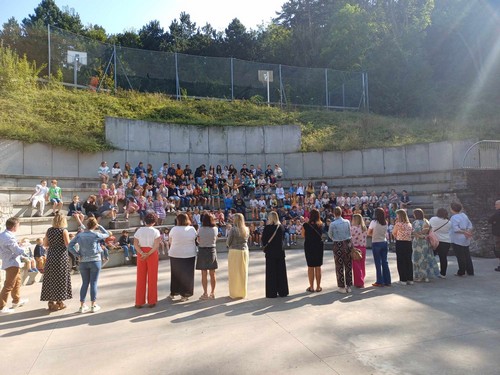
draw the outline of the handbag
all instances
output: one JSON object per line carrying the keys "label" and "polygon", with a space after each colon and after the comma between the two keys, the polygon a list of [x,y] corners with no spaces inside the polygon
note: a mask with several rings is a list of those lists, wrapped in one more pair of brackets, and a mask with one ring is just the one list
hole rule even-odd
{"label": "handbag", "polygon": [[434,250],[439,246],[439,240],[437,236],[433,230],[430,230],[430,231],[426,237],[427,240],[430,247]]}
{"label": "handbag", "polygon": [[447,222],[435,230],[431,228],[431,229],[426,237],[427,240],[430,247],[434,250],[436,250],[439,245],[439,241],[440,242],[435,232],[437,231],[446,225],[449,221],[449,219]]}
{"label": "handbag", "polygon": [[273,234],[268,241],[262,248],[263,252],[266,252],[267,248],[267,246],[271,243],[275,236],[280,226],[281,225],[277,225],[277,227]]}
{"label": "handbag", "polygon": [[361,250],[355,247],[354,246],[351,250],[351,256],[352,260],[361,260],[363,257]]}

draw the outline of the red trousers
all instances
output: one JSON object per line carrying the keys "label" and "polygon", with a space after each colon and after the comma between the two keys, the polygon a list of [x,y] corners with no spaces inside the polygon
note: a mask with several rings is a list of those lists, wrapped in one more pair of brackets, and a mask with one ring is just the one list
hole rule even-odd
{"label": "red trousers", "polygon": [[[146,303],[146,285],[147,287],[147,304],[156,304],[158,300],[158,291],[157,287],[158,279],[158,275],[159,255],[157,250],[145,260],[142,260],[141,256],[137,256],[137,272],[136,293],[135,304],[141,306]],[[141,247],[142,251],[149,252],[152,248]]]}
{"label": "red trousers", "polygon": [[364,285],[364,281],[366,273],[365,271],[366,253],[366,247],[357,246],[358,249],[361,250],[362,255],[362,259],[358,260],[352,260],[352,265],[354,282],[353,285],[357,287],[363,287]]}

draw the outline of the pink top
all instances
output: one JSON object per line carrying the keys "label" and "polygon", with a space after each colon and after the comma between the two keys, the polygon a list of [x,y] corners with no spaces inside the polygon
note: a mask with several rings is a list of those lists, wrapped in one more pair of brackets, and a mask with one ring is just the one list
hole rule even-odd
{"label": "pink top", "polygon": [[395,239],[401,241],[411,241],[412,229],[413,229],[411,223],[402,223],[398,222],[394,225],[393,232],[394,234],[396,231]]}
{"label": "pink top", "polygon": [[362,230],[361,226],[351,226],[351,234],[353,246],[358,247],[366,247],[367,230],[363,231]]}

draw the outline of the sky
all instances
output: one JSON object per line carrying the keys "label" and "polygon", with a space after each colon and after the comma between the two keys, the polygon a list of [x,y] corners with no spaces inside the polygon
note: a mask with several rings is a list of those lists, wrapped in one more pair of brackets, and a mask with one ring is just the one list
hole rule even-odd
{"label": "sky", "polygon": [[[74,9],[80,16],[83,25],[96,24],[104,27],[108,34],[114,34],[133,29],[138,30],[152,20],[158,20],[163,28],[167,30],[172,20],[179,19],[180,12],[184,11],[190,15],[192,20],[198,26],[204,26],[208,21],[217,31],[223,31],[234,18],[238,18],[248,29],[255,29],[263,23],[268,24],[287,0],[152,0],[84,0],[54,0],[60,9],[67,6]],[[12,15],[20,22],[30,14],[34,14],[34,10],[41,0],[0,0],[0,28]]]}

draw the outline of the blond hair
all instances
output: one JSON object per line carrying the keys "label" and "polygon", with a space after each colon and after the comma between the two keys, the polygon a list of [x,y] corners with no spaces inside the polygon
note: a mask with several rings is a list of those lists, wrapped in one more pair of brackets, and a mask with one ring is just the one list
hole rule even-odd
{"label": "blond hair", "polygon": [[279,225],[281,224],[279,218],[278,214],[274,211],[272,211],[268,214],[268,218],[267,223],[269,225]]}
{"label": "blond hair", "polygon": [[246,227],[245,222],[244,216],[240,213],[236,213],[234,217],[233,221],[235,228],[237,228],[241,236],[246,238],[249,234],[249,229]]}
{"label": "blond hair", "polygon": [[67,226],[67,221],[65,216],[59,213],[56,213],[53,219],[52,223],[52,227],[57,228],[66,228]]}
{"label": "blond hair", "polygon": [[354,214],[352,218],[352,225],[355,226],[360,226],[363,232],[367,231],[366,225],[361,215],[359,214]]}
{"label": "blond hair", "polygon": [[399,222],[405,223],[409,223],[410,221],[409,219],[406,211],[401,209],[398,209],[396,212],[397,220],[398,218]]}

